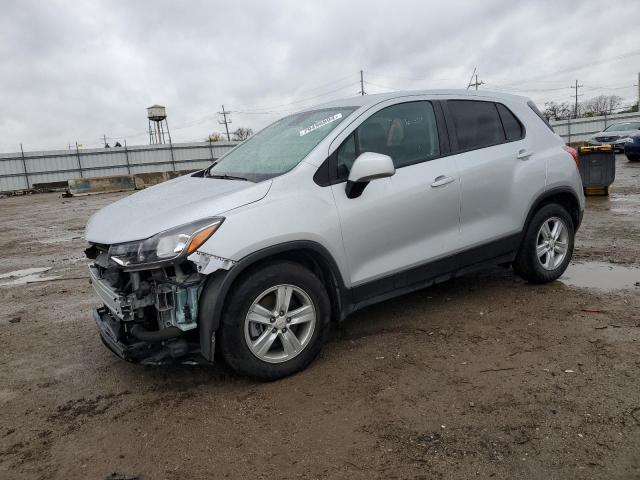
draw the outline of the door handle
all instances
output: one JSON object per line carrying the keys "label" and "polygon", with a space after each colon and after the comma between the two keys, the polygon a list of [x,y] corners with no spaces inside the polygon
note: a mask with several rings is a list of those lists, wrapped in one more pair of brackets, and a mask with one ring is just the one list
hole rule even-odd
{"label": "door handle", "polygon": [[524,160],[529,158],[532,154],[532,152],[526,149],[523,149],[519,150],[517,155],[517,159],[521,159]]}
{"label": "door handle", "polygon": [[455,178],[450,176],[441,175],[437,177],[436,177],[432,183],[431,182],[431,187],[438,187],[446,185],[455,181]]}

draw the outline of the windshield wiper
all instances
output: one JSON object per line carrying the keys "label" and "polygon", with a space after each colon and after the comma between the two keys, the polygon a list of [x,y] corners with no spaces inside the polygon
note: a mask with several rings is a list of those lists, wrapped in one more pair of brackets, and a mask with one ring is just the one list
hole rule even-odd
{"label": "windshield wiper", "polygon": [[247,178],[239,176],[234,176],[226,174],[212,174],[210,171],[207,176],[208,178],[212,178],[230,180],[234,180],[249,181]]}

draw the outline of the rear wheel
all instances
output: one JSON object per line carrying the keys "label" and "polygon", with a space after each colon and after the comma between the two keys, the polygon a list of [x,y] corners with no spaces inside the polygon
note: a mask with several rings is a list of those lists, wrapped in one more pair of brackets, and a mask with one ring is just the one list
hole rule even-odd
{"label": "rear wheel", "polygon": [[330,306],[328,296],[321,281],[310,271],[301,265],[290,262],[278,262],[253,270],[242,277],[236,285],[223,315],[220,342],[221,351],[226,362],[238,373],[264,380],[273,380],[292,374],[305,368],[319,353],[326,337],[330,315]]}
{"label": "rear wheel", "polygon": [[632,162],[640,160],[640,155],[630,154],[625,155],[627,156],[628,160]]}
{"label": "rear wheel", "polygon": [[516,273],[527,281],[534,283],[546,283],[557,279],[564,273],[571,259],[573,251],[575,231],[570,215],[560,204],[547,204],[535,213],[528,226],[521,246],[513,265]]}

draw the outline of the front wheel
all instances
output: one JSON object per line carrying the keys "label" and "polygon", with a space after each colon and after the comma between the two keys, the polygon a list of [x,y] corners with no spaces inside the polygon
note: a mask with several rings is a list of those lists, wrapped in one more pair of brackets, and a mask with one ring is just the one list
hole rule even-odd
{"label": "front wheel", "polygon": [[534,214],[527,228],[519,251],[513,265],[515,272],[527,281],[534,283],[545,283],[553,281],[560,277],[566,269],[571,259],[573,253],[575,232],[572,220],[565,208],[557,204],[549,204],[544,206]]}
{"label": "front wheel", "polygon": [[328,330],[330,315],[330,305],[327,293],[321,281],[307,268],[293,262],[278,262],[255,269],[243,276],[235,286],[222,318],[220,345],[224,359],[236,372],[263,380],[275,380],[302,370],[319,354]]}

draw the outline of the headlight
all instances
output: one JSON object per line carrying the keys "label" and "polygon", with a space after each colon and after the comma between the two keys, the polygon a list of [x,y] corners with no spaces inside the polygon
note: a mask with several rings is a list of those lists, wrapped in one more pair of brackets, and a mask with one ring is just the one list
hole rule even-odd
{"label": "headlight", "polygon": [[131,267],[162,263],[173,260],[179,257],[189,255],[199,248],[219,227],[225,218],[215,217],[184,225],[161,232],[145,240],[112,245],[109,250],[109,257],[115,262],[122,266]]}

